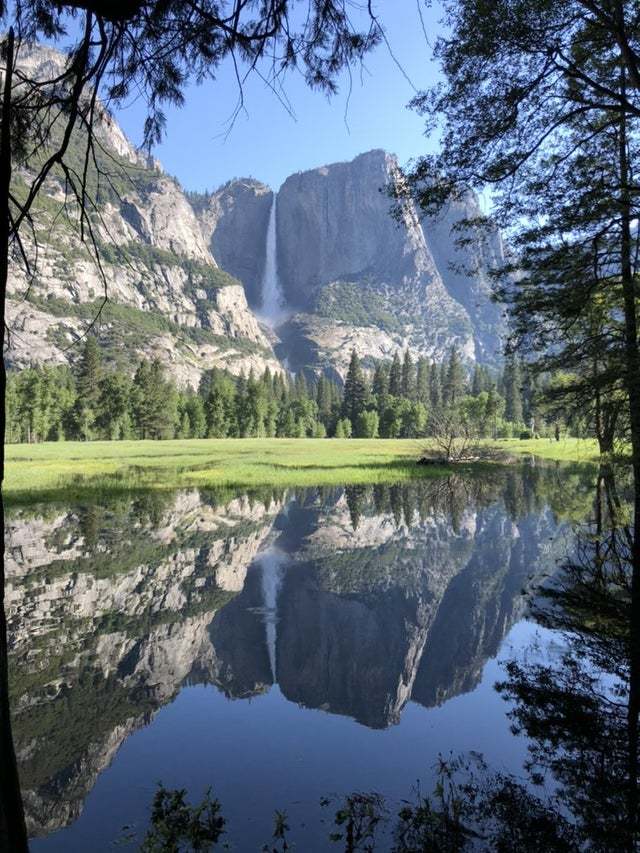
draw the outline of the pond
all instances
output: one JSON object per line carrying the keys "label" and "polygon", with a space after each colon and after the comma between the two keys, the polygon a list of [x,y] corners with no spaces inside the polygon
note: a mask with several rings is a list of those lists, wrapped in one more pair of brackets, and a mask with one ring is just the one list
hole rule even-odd
{"label": "pond", "polygon": [[[271,838],[275,810],[286,812],[289,840],[305,851],[336,849],[336,808],[351,792],[376,792],[385,802],[377,849],[392,849],[393,819],[401,803],[433,791],[444,765],[480,752],[490,772],[519,779],[523,792],[532,790],[532,755],[539,775],[536,796],[556,798],[566,781],[556,765],[543,767],[547,734],[536,730],[522,705],[532,688],[521,680],[554,666],[564,673],[576,627],[554,624],[549,605],[536,607],[545,588],[557,595],[569,576],[566,562],[579,553],[579,525],[593,525],[594,507],[604,497],[603,477],[593,468],[537,465],[393,485],[230,493],[195,490],[116,497],[72,506],[53,503],[11,510],[7,519],[9,649],[14,733],[33,851],[135,850],[146,833],[157,785],[185,790],[194,804],[210,789],[226,819],[224,840],[235,850],[260,850]],[[601,664],[604,695],[621,697],[626,668],[608,667],[589,658],[590,677]],[[571,749],[556,737],[557,756],[571,757]],[[561,811],[572,812],[570,798],[563,798]],[[586,824],[580,813],[571,822]]]}

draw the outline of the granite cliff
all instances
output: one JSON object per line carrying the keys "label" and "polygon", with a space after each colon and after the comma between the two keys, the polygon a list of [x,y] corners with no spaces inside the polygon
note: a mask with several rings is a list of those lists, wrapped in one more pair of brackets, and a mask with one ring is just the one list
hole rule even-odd
{"label": "granite cliff", "polygon": [[277,201],[275,254],[284,317],[278,318],[276,351],[293,368],[344,374],[353,346],[364,359],[391,358],[396,350],[409,348],[417,359],[421,354],[440,361],[455,344],[467,361],[498,362],[503,324],[501,309],[491,301],[490,271],[503,261],[503,245],[498,231],[475,231],[462,248],[457,245],[456,223],[479,215],[478,199],[472,194],[445,209],[437,219],[424,219],[410,203],[396,216],[392,216],[392,201],[386,190],[402,179],[394,156],[376,149],[345,163],[338,163],[289,176],[275,195],[266,185],[249,179],[230,182],[199,205],[198,213],[208,244],[223,268],[243,281],[250,306],[259,311],[263,310],[269,209]]}
{"label": "granite cliff", "polygon": [[[76,358],[80,347],[73,346],[93,321],[102,344],[112,356],[126,360],[134,370],[139,356],[159,357],[180,385],[196,385],[203,370],[218,365],[236,372],[279,368],[273,350],[248,305],[242,283],[220,269],[209,248],[191,204],[176,180],[163,172],[159,163],[142,156],[129,142],[118,125],[106,111],[101,111],[96,129],[98,168],[90,170],[90,189],[97,206],[89,215],[101,262],[80,239],[78,211],[61,172],[54,172],[39,196],[33,214],[38,246],[34,278],[28,282],[18,258],[10,273],[8,314],[11,337],[7,358],[9,366],[22,367],[36,362],[61,363]],[[41,47],[27,52],[22,61],[33,77],[50,77],[63,61],[60,53]],[[75,132],[67,159],[82,173],[85,142],[81,131]],[[28,167],[15,170],[13,187],[17,195],[25,192],[32,176]],[[36,258],[34,243],[30,245],[32,258]]]}
{"label": "granite cliff", "polygon": [[[463,249],[456,246],[455,224],[478,214],[478,200],[471,194],[444,210],[437,220],[426,220],[410,203],[394,218],[389,189],[402,179],[395,157],[378,149],[344,162],[290,175],[277,191],[254,179],[235,179],[209,194],[188,193],[154,161],[135,150],[109,112],[101,108],[96,128],[97,168],[90,169],[89,187],[96,204],[89,217],[101,263],[79,238],[79,214],[62,172],[52,172],[33,210],[38,253],[35,275],[28,282],[18,258],[10,271],[8,314],[12,334],[6,360],[10,366],[74,361],[80,348],[73,346],[92,323],[109,355],[134,366],[141,355],[159,357],[180,385],[196,385],[204,369],[222,365],[234,373],[282,368],[344,376],[352,347],[367,361],[391,358],[396,351],[409,348],[414,356],[441,360],[455,344],[467,362],[497,362],[503,325],[500,309],[491,301],[490,271],[504,259],[499,232],[476,232]],[[56,51],[41,47],[26,52],[22,60],[31,77],[51,77],[64,60]],[[72,139],[68,159],[78,175],[84,168],[84,139],[80,129]],[[25,193],[32,177],[28,166],[14,169],[14,194]]]}

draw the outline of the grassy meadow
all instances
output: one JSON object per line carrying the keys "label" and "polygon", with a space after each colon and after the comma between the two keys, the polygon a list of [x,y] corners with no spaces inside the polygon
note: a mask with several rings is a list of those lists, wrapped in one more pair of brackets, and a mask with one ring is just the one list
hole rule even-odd
{"label": "grassy meadow", "polygon": [[[187,487],[235,487],[240,488],[354,484],[398,481],[438,475],[442,469],[416,465],[416,461],[429,445],[427,440],[389,439],[191,439],[193,440],[98,442],[62,442],[6,446],[5,499],[10,503],[58,497],[71,497],[90,492]],[[492,442],[493,446],[513,454],[532,455],[558,461],[594,461],[598,452],[594,441],[569,439],[558,442],[541,439],[529,441],[516,440]]]}

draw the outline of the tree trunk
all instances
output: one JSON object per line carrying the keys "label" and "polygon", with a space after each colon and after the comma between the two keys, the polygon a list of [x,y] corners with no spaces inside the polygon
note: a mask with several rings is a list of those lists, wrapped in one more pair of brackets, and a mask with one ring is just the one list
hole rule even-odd
{"label": "tree trunk", "polygon": [[600,455],[609,455],[613,453],[615,436],[615,427],[608,424],[602,425],[601,430],[597,433],[597,437]]}
{"label": "tree trunk", "polygon": [[[629,186],[630,178],[627,145],[626,114],[621,112],[619,132],[620,209],[621,231],[621,281],[623,293],[625,326],[624,334],[625,378],[629,409],[634,490],[633,535],[631,546],[632,580],[630,642],[630,675],[628,723],[629,818],[633,841],[638,829],[638,716],[640,712],[640,354],[638,348],[638,337],[636,307],[636,286],[632,263],[632,242],[631,229],[632,213]],[[626,95],[624,67],[621,72],[621,95]]]}
{"label": "tree trunk", "polygon": [[[0,763],[2,780],[0,786],[0,849],[19,852],[28,849],[27,837],[11,725],[8,685],[8,664],[7,625],[4,605],[5,581],[4,561],[5,549],[3,534],[0,576],[0,728],[1,748]],[[11,231],[9,215],[9,196],[11,176],[11,124],[10,120],[14,53],[14,35],[12,27],[8,34],[6,45],[6,71],[4,83],[0,137],[0,321],[2,325],[3,356],[0,368],[0,430],[3,441],[0,453],[0,491],[4,480],[4,437],[6,421],[5,399],[6,385],[6,372],[4,360],[5,326],[5,310]],[[4,508],[0,500],[0,519],[4,535]]]}

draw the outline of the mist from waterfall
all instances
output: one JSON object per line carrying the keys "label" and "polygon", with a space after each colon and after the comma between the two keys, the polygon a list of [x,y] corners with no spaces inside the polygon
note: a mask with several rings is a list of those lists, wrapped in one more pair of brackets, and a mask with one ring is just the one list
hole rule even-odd
{"label": "mist from waterfall", "polygon": [[277,260],[277,232],[276,223],[277,201],[277,193],[274,192],[269,218],[266,240],[265,266],[261,289],[262,301],[260,312],[263,319],[272,326],[276,325],[286,319],[285,301],[278,275]]}
{"label": "mist from waterfall", "polygon": [[284,555],[274,550],[269,550],[262,555],[261,559],[263,606],[262,611],[265,625],[267,646],[272,676],[274,684],[276,680],[276,649],[278,616],[277,615],[277,603],[283,577],[283,569],[286,559]]}

